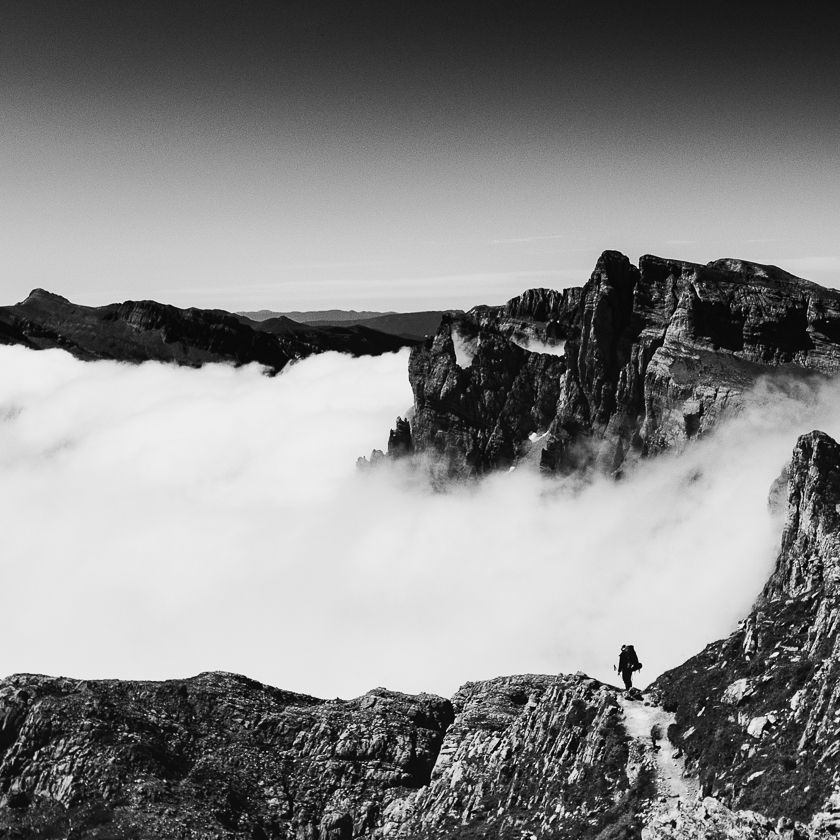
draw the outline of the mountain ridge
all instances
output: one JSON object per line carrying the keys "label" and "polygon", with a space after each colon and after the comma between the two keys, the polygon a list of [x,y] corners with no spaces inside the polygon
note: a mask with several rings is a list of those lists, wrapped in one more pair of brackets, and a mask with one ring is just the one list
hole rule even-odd
{"label": "mountain ridge", "polygon": [[279,320],[257,323],[222,310],[183,309],[149,300],[122,302],[99,307],[88,307],[73,303],[63,296],[35,288],[23,302],[0,308],[0,344],[17,344],[33,349],[60,348],[85,361],[105,359],[136,363],[151,360],[195,367],[206,363],[261,364],[275,374],[293,360],[332,350],[360,355],[393,352],[413,343],[413,339],[390,335],[363,326],[315,327]]}

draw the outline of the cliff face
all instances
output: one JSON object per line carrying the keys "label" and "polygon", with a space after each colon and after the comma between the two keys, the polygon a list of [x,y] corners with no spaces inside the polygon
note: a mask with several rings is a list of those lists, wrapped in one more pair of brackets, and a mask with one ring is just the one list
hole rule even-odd
{"label": "cliff face", "polygon": [[837,832],[840,826],[840,585],[840,445],[824,434],[815,431],[798,439],[789,471],[787,520],[775,569],[750,615],[729,638],[708,646],[702,653],[658,679],[655,688],[665,706],[676,713],[675,741],[685,750],[689,765],[698,771],[704,791],[735,807],[752,808],[772,817],[800,819]]}
{"label": "cliff face", "polygon": [[712,428],[721,416],[740,406],[742,396],[761,376],[781,373],[832,374],[840,369],[840,293],[791,276],[777,268],[724,259],[703,266],[645,255],[637,268],[618,252],[604,252],[585,287],[558,292],[544,289],[530,290],[502,307],[479,307],[444,321],[437,335],[412,351],[409,376],[414,393],[413,439],[417,451],[435,453],[454,474],[478,473],[512,464],[532,448],[529,436],[548,434],[539,442],[543,470],[569,472],[590,465],[616,472],[625,461],[680,445]]}
{"label": "cliff face", "polygon": [[84,360],[109,359],[136,363],[151,360],[195,366],[210,362],[258,363],[277,373],[291,360],[330,350],[352,353],[356,355],[390,352],[414,343],[409,339],[387,335],[365,327],[309,327],[281,318],[257,322],[219,310],[180,309],[151,301],[132,301],[100,307],[78,306],[62,297],[36,289],[24,302],[8,307],[0,307],[0,344],[21,344],[34,349],[61,348]]}

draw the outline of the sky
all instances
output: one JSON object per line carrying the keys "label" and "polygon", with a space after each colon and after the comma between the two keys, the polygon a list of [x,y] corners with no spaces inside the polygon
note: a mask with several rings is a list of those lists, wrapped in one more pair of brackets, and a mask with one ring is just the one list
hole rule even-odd
{"label": "sky", "polygon": [[385,443],[389,426],[412,402],[405,372],[408,351],[358,359],[334,353],[312,356],[269,378],[256,366],[208,365],[198,370],[154,363],[81,362],[63,351],[0,346],[0,509],[3,515],[3,585],[0,589],[0,634],[11,640],[0,657],[0,674],[43,673],[80,678],[165,679],[218,669],[237,672],[276,686],[327,698],[357,696],[377,686],[449,696],[464,682],[517,673],[586,673],[612,683],[620,644],[634,644],[643,663],[641,685],[732,631],[762,589],[778,553],[783,516],[768,509],[768,491],[789,458],[798,435],[816,427],[840,435],[840,390],[837,383],[760,386],[746,399],[747,409],[681,454],[645,461],[620,482],[604,477],[582,487],[542,478],[533,464],[434,492],[421,470],[395,465],[359,472],[355,457]]}
{"label": "sky", "polygon": [[230,310],[352,308],[408,311],[501,302],[528,287],[581,285],[603,249],[619,249],[635,260],[645,252],[703,262],[726,256],[771,263],[818,282],[840,287],[840,131],[838,26],[821,4],[728,2],[450,2],[371,0],[353,3],[151,0],[0,0],[0,303],[13,303],[40,286],[91,306],[135,297]]}

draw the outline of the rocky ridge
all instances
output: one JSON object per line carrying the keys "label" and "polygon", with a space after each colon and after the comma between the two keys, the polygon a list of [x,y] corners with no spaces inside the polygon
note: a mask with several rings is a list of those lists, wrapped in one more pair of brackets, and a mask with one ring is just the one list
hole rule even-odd
{"label": "rocky ridge", "polygon": [[645,255],[637,267],[617,251],[602,254],[588,282],[581,288],[563,290],[533,289],[499,307],[481,307],[444,319],[436,335],[412,350],[408,373],[414,396],[411,434],[415,452],[438,458],[450,475],[472,475],[516,464],[533,446],[532,436],[540,437],[540,464],[544,471],[568,473],[591,467],[614,473],[634,459],[679,446],[713,428],[720,418],[739,408],[747,391],[762,377],[832,375],[840,370],[840,293],[797,278],[777,268],[728,259],[702,265]]}
{"label": "rocky ridge", "polygon": [[283,317],[258,322],[220,310],[181,309],[151,301],[132,301],[100,307],[79,306],[58,295],[37,288],[22,303],[0,308],[0,344],[16,344],[35,349],[60,348],[83,360],[105,359],[136,363],[151,360],[194,366],[215,362],[240,364],[259,363],[275,374],[292,360],[331,350],[361,355],[375,355],[396,350],[414,343],[412,339],[385,334],[364,326],[341,326],[321,327],[302,325]]}

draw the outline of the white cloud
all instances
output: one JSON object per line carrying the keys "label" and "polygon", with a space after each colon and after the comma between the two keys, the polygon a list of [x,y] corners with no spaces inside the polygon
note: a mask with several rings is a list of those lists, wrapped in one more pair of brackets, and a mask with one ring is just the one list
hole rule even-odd
{"label": "white cloud", "polygon": [[512,341],[516,344],[524,349],[534,352],[551,355],[561,356],[565,355],[565,341],[560,341],[554,344],[550,344],[531,338],[524,337],[522,338],[513,337]]}
{"label": "white cloud", "polygon": [[153,364],[81,363],[60,352],[1,347],[0,357],[0,509],[3,513],[3,586],[0,590],[0,625],[7,640],[2,669],[87,677],[166,678],[215,668],[239,671],[272,684],[326,696],[352,696],[376,685],[449,694],[462,682],[506,673],[584,670],[608,679],[621,642],[635,643],[649,679],[729,631],[757,594],[774,560],[780,524],[767,514],[767,492],[799,434],[816,426],[837,433],[840,399],[833,389],[802,403],[762,390],[755,408],[682,456],[659,458],[623,482],[600,481],[575,493],[524,469],[437,494],[403,467],[357,473],[354,458],[383,443],[394,417],[410,405],[405,353],[361,360],[330,353],[309,359],[270,379],[254,367],[186,369]]}

